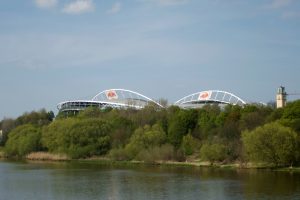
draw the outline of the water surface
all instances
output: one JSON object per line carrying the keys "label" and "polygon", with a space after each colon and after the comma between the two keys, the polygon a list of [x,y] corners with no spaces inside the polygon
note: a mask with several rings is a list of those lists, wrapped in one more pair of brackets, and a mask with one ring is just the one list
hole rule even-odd
{"label": "water surface", "polygon": [[183,199],[188,200],[201,199],[205,200],[216,199],[228,200],[235,199],[300,199],[300,173],[282,172],[267,170],[240,170],[218,169],[191,167],[135,165],[113,165],[108,163],[98,162],[64,162],[58,163],[14,162],[0,161],[0,200],[22,199],[26,200],[37,199],[49,200],[56,199],[74,200],[78,199],[82,200],[89,199],[127,200],[136,199]]}

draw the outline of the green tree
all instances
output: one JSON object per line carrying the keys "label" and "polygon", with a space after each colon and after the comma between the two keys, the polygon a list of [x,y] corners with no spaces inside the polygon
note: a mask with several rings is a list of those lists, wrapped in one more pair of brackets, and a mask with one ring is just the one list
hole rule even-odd
{"label": "green tree", "polygon": [[183,137],[181,147],[184,153],[184,154],[188,156],[193,154],[196,150],[198,147],[200,142],[189,133],[190,134],[188,134]]}
{"label": "green tree", "polygon": [[31,124],[35,125],[40,126],[48,125],[53,119],[53,115],[52,117],[53,112],[48,112],[44,109],[42,109],[38,111],[33,111],[29,113],[25,113],[16,119],[15,122],[17,126],[25,124]]}
{"label": "green tree", "polygon": [[31,152],[40,150],[42,148],[41,145],[40,141],[41,137],[41,132],[40,128],[36,128],[35,126],[28,124],[17,127],[17,128],[14,129],[9,133],[7,143],[6,141],[5,149],[5,153],[9,156],[17,156],[21,157]]}
{"label": "green tree", "polygon": [[205,140],[209,138],[211,138],[218,132],[216,131],[218,126],[222,126],[223,123],[224,125],[224,119],[222,119],[220,107],[216,104],[212,104],[214,105],[206,105],[201,109],[199,110],[198,117],[198,128],[200,132],[201,137],[200,138]]}
{"label": "green tree", "polygon": [[101,118],[99,117],[103,116],[103,112],[105,112],[98,107],[91,107],[93,106],[89,107],[86,109],[80,112],[79,113],[77,116],[77,117],[82,119],[91,118]]}
{"label": "green tree", "polygon": [[174,113],[174,116],[169,120],[168,137],[169,142],[176,148],[178,149],[180,146],[184,135],[188,134],[189,131],[193,131],[195,128],[197,124],[198,114],[196,110],[195,110],[189,109],[191,110],[178,110],[180,111]]}
{"label": "green tree", "polygon": [[55,121],[43,130],[43,134],[42,141],[44,145],[49,151],[54,152],[61,153],[65,153],[74,158],[81,158],[88,157],[94,155],[102,155],[106,153],[110,150],[110,145],[111,143],[109,134],[111,131],[111,127],[110,123],[102,120],[96,119],[80,119],[70,118],[68,119]]}
{"label": "green tree", "polygon": [[263,124],[264,124],[265,119],[264,118],[258,111],[254,112],[248,113],[242,115],[240,123],[240,129],[243,130],[252,130],[257,127]]}
{"label": "green tree", "polygon": [[274,122],[264,125],[263,127],[259,127],[252,131],[244,131],[242,134],[242,139],[244,146],[246,154],[251,161],[265,162],[267,163],[274,164],[277,166],[281,166],[292,165],[296,161],[297,157],[297,135],[294,131],[289,128],[285,127],[278,123]]}
{"label": "green tree", "polygon": [[284,111],[284,108],[277,108],[279,109],[274,109],[272,113],[269,115],[268,115],[267,119],[266,119],[268,123],[273,122],[277,120],[281,119]]}
{"label": "green tree", "polygon": [[70,147],[70,132],[71,128],[77,121],[77,120],[73,118],[70,118],[66,119],[56,120],[49,125],[43,128],[42,135],[42,142],[43,146],[47,148],[50,152],[59,153],[66,153],[68,150],[69,145]]}
{"label": "green tree", "polygon": [[226,149],[224,145],[222,144],[217,143],[211,144],[206,144],[208,143],[204,144],[203,144],[200,150],[200,155],[202,159],[211,162],[212,164],[215,162],[219,161],[219,162],[224,160],[226,157]]}
{"label": "green tree", "polygon": [[121,148],[125,146],[129,141],[130,136],[131,136],[134,131],[135,127],[132,121],[128,119],[125,117],[121,116],[117,113],[113,115],[111,115],[108,119],[108,120],[112,125],[112,132],[111,130],[110,135],[112,142],[112,147],[115,148]]}
{"label": "green tree", "polygon": [[287,104],[287,105],[284,109],[283,115],[282,118],[287,119],[291,119],[291,120],[295,119],[299,119],[300,117],[300,100],[299,100],[292,102]]}
{"label": "green tree", "polygon": [[281,123],[285,125],[286,126],[290,127],[297,131],[299,134],[300,132],[300,100],[299,100],[292,102],[287,104],[287,105],[284,109],[283,114],[281,119]]}
{"label": "green tree", "polygon": [[127,152],[129,159],[134,159],[142,150],[147,149],[153,148],[157,146],[158,147],[165,143],[166,141],[166,135],[162,128],[159,124],[156,124],[151,127],[152,126],[147,125],[142,128],[141,127],[135,130],[134,134],[130,137],[130,142],[126,145],[125,150]]}
{"label": "green tree", "polygon": [[8,136],[9,132],[15,128],[16,127],[15,122],[14,120],[9,118],[4,118],[6,119],[3,119],[1,124],[2,136],[2,140],[0,142],[0,146],[4,146],[8,138]]}
{"label": "green tree", "polygon": [[72,126],[68,135],[70,136],[70,145],[67,153],[73,158],[80,158],[89,157],[93,155],[102,155],[108,152],[110,148],[110,139],[109,135],[111,128],[110,124],[105,121],[100,120],[96,119],[87,119],[78,121]]}

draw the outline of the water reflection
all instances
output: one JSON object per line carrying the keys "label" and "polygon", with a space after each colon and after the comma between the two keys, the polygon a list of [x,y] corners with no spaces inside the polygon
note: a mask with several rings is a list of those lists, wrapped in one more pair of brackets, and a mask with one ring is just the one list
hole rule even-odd
{"label": "water reflection", "polygon": [[217,169],[189,167],[155,166],[131,165],[127,166],[123,165],[119,166],[110,164],[85,162],[45,163],[33,163],[3,162],[0,162],[0,200],[13,199],[108,199],[113,200],[122,199],[126,200],[133,199],[184,199],[188,200],[193,199],[240,199],[300,199],[300,173],[278,172],[263,170],[239,170]]}

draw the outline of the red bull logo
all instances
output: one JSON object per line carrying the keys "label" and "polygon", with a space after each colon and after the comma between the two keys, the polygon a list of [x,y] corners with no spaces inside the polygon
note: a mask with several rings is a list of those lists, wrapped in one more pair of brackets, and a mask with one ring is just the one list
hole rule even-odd
{"label": "red bull logo", "polygon": [[199,95],[198,100],[206,100],[210,99],[211,95],[211,91],[203,91],[205,92],[201,92]]}
{"label": "red bull logo", "polygon": [[107,99],[112,100],[114,99],[118,99],[118,96],[115,90],[110,90],[105,92],[106,94]]}

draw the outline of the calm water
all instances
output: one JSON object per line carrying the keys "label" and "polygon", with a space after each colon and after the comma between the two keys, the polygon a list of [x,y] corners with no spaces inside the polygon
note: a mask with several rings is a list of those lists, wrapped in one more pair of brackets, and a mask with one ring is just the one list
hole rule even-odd
{"label": "calm water", "polygon": [[300,173],[278,172],[263,170],[226,170],[189,167],[147,166],[113,166],[109,164],[84,162],[48,163],[29,163],[0,161],[0,200],[21,200],[44,199],[42,200],[55,199],[73,200],[98,199],[110,200],[121,199],[127,200],[134,199],[183,199],[187,200],[202,199],[204,200],[215,199],[229,200],[234,199],[300,199]]}

